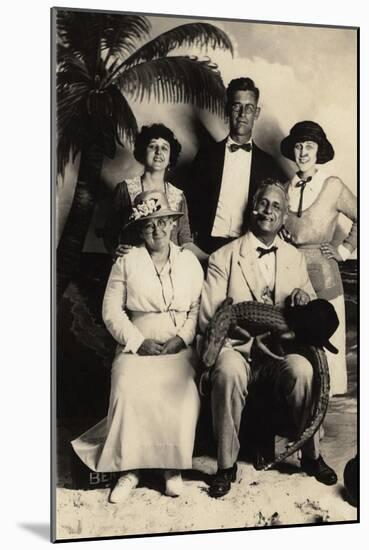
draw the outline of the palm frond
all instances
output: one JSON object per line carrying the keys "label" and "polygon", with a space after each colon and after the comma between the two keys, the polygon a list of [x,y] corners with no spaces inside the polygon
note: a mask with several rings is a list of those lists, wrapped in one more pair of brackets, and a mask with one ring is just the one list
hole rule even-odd
{"label": "palm frond", "polygon": [[209,58],[203,61],[185,56],[175,56],[157,59],[136,65],[124,72],[116,81],[116,85],[136,101],[149,100],[154,97],[157,102],[185,103],[193,103],[198,107],[223,115],[225,96],[225,90],[223,82],[216,66],[210,62]]}
{"label": "palm frond", "polygon": [[[104,68],[110,57],[118,55],[126,57],[136,49],[138,41],[147,37],[151,27],[149,22],[145,17],[137,15],[123,15],[107,13],[96,13],[61,10],[57,11],[57,27],[60,44],[58,51],[60,58],[67,54],[66,48],[74,56],[84,60],[90,69],[95,72],[99,71],[101,62]],[[106,53],[104,61],[104,52]]]}
{"label": "palm frond", "polygon": [[58,10],[56,20],[58,37],[63,47],[67,47],[76,57],[82,58],[86,56],[86,51],[96,44],[96,40],[97,20],[96,13],[62,10]]}
{"label": "palm frond", "polygon": [[80,128],[82,128],[82,115],[89,88],[86,84],[81,83],[69,86],[65,85],[57,87],[57,111],[56,115],[57,129],[57,150],[58,172],[63,173],[65,166],[69,159],[69,155],[70,149],[75,154],[81,149]]}
{"label": "palm frond", "polygon": [[112,101],[112,115],[116,129],[116,138],[119,144],[123,146],[123,140],[126,140],[131,143],[133,142],[136,136],[138,128],[136,119],[126,99],[122,94],[119,89],[114,86],[110,86],[107,90],[108,91]]}
{"label": "palm frond", "polygon": [[73,52],[69,47],[65,45],[58,41],[57,46],[57,63],[59,64],[63,62],[65,60],[72,60],[77,59],[73,53]]}
{"label": "palm frond", "polygon": [[79,126],[70,121],[68,125],[64,129],[63,133],[58,132],[57,143],[57,173],[64,177],[65,168],[68,163],[70,159],[71,154],[74,161],[76,157],[81,150],[77,142],[76,135],[74,130]]}
{"label": "palm frond", "polygon": [[59,64],[59,69],[56,76],[56,82],[58,87],[68,84],[79,83],[92,84],[93,82],[90,74],[88,70],[83,62],[77,59],[69,58],[65,57],[63,61]]}
{"label": "palm frond", "polygon": [[57,91],[58,98],[57,105],[57,133],[58,139],[57,146],[58,172],[63,173],[71,150],[74,156],[79,152],[87,149],[94,143],[106,156],[113,158],[116,151],[116,142],[123,146],[123,141],[133,142],[137,132],[137,123],[134,115],[126,100],[118,89],[114,85],[103,91],[92,90],[84,84],[74,85],[68,86],[61,86]]}
{"label": "palm frond", "polygon": [[133,52],[137,47],[137,42],[148,36],[151,26],[146,17],[135,15],[124,15],[110,14],[107,19],[102,36],[102,49],[108,51],[103,64],[106,66],[111,56],[126,56]]}
{"label": "palm frond", "polygon": [[206,47],[217,48],[230,51],[233,56],[233,45],[226,33],[217,27],[211,24],[199,22],[200,23],[191,23],[178,26],[160,35],[141,47],[122,64],[122,67],[128,68],[141,62],[148,61],[161,57],[166,57],[170,51],[183,46],[195,47],[201,49]]}
{"label": "palm frond", "polygon": [[68,113],[71,109],[75,109],[76,106],[81,105],[81,109],[82,111],[82,106],[85,102],[87,95],[89,91],[89,87],[86,84],[81,83],[77,84],[74,84],[70,86],[64,86],[57,89],[57,114],[58,120],[61,119],[68,118]]}
{"label": "palm frond", "polygon": [[97,64],[100,60],[101,36],[107,14],[90,12],[69,11],[60,9],[57,13],[57,30],[59,40],[63,46],[68,48],[72,55],[77,58],[84,60],[86,64],[92,72],[96,71]]}

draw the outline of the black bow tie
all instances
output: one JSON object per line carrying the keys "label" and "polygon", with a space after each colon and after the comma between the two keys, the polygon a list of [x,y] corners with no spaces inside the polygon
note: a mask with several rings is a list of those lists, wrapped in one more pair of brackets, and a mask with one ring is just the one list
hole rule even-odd
{"label": "black bow tie", "polygon": [[310,175],[309,177],[305,179],[301,179],[296,185],[297,188],[301,188],[300,191],[300,196],[297,214],[298,217],[301,217],[302,213],[303,199],[303,194],[307,183],[311,181],[312,179],[312,177]]}
{"label": "black bow tie", "polygon": [[275,251],[279,248],[277,246],[273,246],[269,248],[257,247],[256,249],[259,254],[258,258],[262,258],[263,256],[267,254],[277,252]]}
{"label": "black bow tie", "polygon": [[229,146],[230,151],[233,152],[238,151],[236,150],[242,149],[245,151],[250,152],[252,149],[252,145],[251,143],[241,144],[231,143]]}

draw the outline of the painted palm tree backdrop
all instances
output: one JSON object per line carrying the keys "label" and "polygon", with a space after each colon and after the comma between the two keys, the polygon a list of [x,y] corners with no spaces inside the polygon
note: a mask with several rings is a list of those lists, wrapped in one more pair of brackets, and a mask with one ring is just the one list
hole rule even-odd
{"label": "painted palm tree backdrop", "polygon": [[137,122],[130,103],[153,99],[157,102],[190,103],[202,109],[207,109],[222,116],[225,94],[223,82],[217,67],[208,56],[202,58],[191,55],[172,55],[176,49],[186,47],[204,50],[220,48],[233,54],[232,44],[225,32],[213,25],[201,22],[180,25],[150,40],[150,21],[142,15],[64,10],[57,10],[56,22],[57,32],[57,172],[62,175],[69,160],[80,154],[79,172],[73,202],[57,249],[57,274],[58,296],[60,298],[78,267],[85,237],[91,220],[100,182],[100,176],[104,157],[114,158],[118,144],[122,146],[133,143],[137,130]]}

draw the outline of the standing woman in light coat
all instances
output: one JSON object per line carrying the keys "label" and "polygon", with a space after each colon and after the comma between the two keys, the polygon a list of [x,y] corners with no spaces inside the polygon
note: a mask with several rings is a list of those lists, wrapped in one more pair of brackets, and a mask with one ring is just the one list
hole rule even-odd
{"label": "standing woman in light coat", "polygon": [[[321,126],[313,121],[302,121],[293,126],[289,134],[281,143],[281,152],[287,158],[296,163],[298,170],[289,183],[288,188],[290,203],[286,228],[290,233],[295,245],[305,254],[309,275],[317,296],[328,300],[334,305],[340,322],[339,328],[331,339],[332,343],[340,351],[337,355],[327,352],[328,361],[331,378],[331,395],[347,393],[347,385],[345,311],[344,293],[338,263],[346,260],[356,248],[357,240],[357,199],[339,177],[333,175],[327,167],[321,167],[334,158],[334,150]],[[342,243],[334,242],[334,236],[340,213],[353,222],[351,228]]]}

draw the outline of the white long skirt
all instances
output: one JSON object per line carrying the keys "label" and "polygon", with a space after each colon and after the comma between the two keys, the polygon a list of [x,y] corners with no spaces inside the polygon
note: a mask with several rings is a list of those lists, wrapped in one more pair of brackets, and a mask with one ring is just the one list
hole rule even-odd
{"label": "white long skirt", "polygon": [[113,363],[111,378],[111,392],[108,416],[71,443],[74,450],[83,462],[93,471],[106,472],[113,472],[144,468],[191,469],[196,425],[199,413],[200,402],[194,378],[197,356],[192,348],[187,348],[176,354],[157,356],[140,356],[133,354],[118,353]]}

